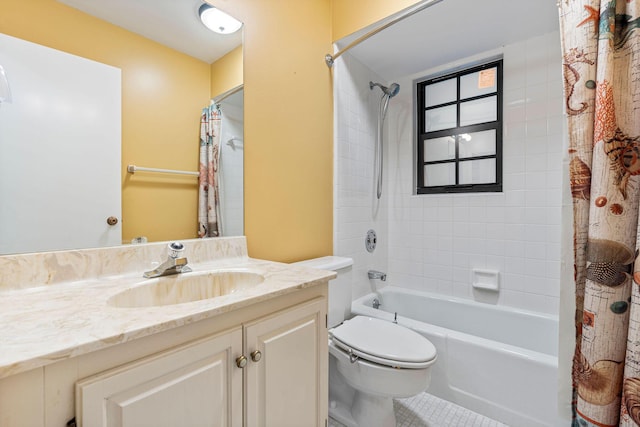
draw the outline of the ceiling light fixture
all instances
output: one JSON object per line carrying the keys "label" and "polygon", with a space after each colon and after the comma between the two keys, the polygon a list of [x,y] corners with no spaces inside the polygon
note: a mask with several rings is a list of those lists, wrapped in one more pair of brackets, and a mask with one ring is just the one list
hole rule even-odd
{"label": "ceiling light fixture", "polygon": [[206,27],[215,32],[221,34],[230,34],[236,32],[241,28],[242,24],[241,22],[224,12],[208,4],[203,4],[199,9],[199,15],[202,22]]}

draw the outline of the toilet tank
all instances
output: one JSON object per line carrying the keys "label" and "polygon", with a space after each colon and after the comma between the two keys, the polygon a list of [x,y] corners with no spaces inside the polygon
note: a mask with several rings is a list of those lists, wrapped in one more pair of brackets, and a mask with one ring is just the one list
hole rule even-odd
{"label": "toilet tank", "polygon": [[301,261],[291,264],[293,265],[309,267],[333,271],[337,273],[337,278],[329,281],[328,314],[328,328],[336,326],[341,323],[350,315],[352,298],[352,271],[353,259],[347,257],[327,256],[324,257]]}

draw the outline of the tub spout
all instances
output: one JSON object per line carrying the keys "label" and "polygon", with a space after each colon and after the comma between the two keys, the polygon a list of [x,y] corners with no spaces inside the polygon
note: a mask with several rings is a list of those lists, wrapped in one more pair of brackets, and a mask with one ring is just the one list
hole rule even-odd
{"label": "tub spout", "polygon": [[386,281],[386,273],[374,270],[369,270],[368,273],[368,278],[371,279],[378,279],[382,281]]}

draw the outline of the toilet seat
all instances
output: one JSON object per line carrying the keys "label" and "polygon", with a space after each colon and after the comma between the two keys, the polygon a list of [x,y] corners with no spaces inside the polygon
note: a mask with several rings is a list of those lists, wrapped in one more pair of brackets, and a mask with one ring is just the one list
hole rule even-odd
{"label": "toilet seat", "polygon": [[363,316],[356,316],[331,331],[331,337],[335,345],[343,350],[360,358],[376,363],[395,368],[422,369],[427,367],[434,363],[436,358],[436,350],[432,343],[420,334],[407,328],[390,322],[375,318]]}

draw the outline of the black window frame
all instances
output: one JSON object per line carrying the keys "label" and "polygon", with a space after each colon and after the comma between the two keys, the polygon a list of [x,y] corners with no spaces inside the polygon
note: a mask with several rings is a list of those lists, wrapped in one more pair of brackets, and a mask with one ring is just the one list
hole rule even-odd
{"label": "black window frame", "polygon": [[[503,179],[502,174],[503,91],[503,59],[492,60],[473,66],[469,66],[434,77],[414,81],[416,105],[414,111],[416,111],[416,147],[415,172],[416,194],[468,193],[475,192],[502,192]],[[496,140],[496,154],[459,158],[459,135],[482,131],[495,130]],[[477,124],[460,126],[460,104],[489,97],[496,96],[497,100],[496,120]],[[459,184],[459,171],[461,162],[496,158],[496,182],[492,183],[472,184]],[[496,67],[496,91],[460,100],[460,81],[463,76]],[[425,132],[425,111],[452,105],[456,105],[456,127],[429,132]],[[453,137],[455,142],[455,154],[453,159],[430,161],[424,162],[424,146],[426,140],[446,136]],[[425,86],[456,78],[456,100],[449,102],[427,107],[425,105]],[[444,164],[446,163],[454,163],[456,184],[439,186],[424,186],[424,166],[434,164]]]}

